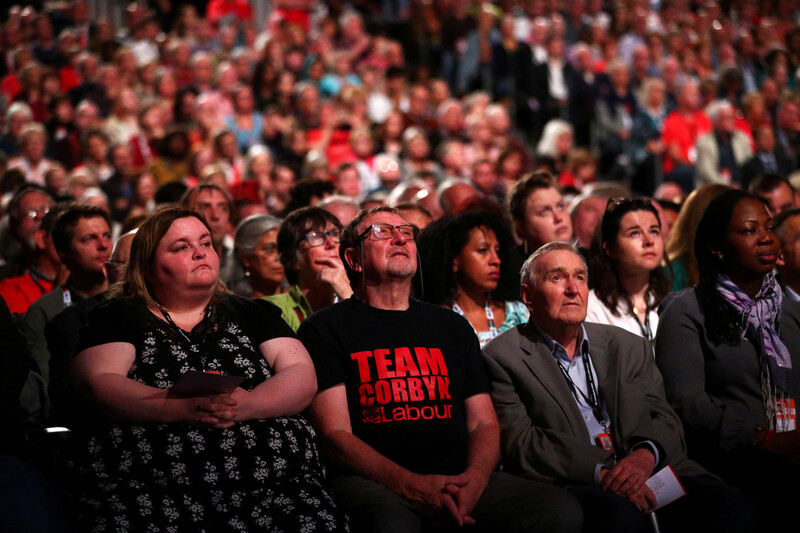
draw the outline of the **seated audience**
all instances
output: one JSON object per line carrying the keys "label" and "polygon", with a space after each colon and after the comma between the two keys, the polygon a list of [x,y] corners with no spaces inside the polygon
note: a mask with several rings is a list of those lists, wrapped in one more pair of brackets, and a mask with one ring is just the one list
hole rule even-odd
{"label": "seated audience", "polygon": [[518,272],[528,255],[546,243],[554,241],[569,241],[573,235],[572,223],[562,196],[556,186],[552,174],[545,172],[534,172],[525,176],[514,185],[507,196],[507,211],[511,219],[515,235],[521,243],[516,249],[510,260],[513,271]]}
{"label": "seated audience", "polygon": [[3,340],[3,348],[0,360],[4,370],[0,376],[0,413],[5,418],[3,436],[0,441],[0,510],[3,514],[3,531],[11,533],[38,531],[53,533],[67,533],[63,510],[53,489],[39,466],[47,457],[48,450],[42,450],[34,438],[49,421],[50,404],[47,399],[46,388],[27,350],[26,342],[1,296],[0,298],[0,336]]}
{"label": "seated audience", "polygon": [[355,217],[360,210],[359,204],[353,199],[347,196],[335,195],[326,198],[318,203],[317,206],[327,211],[336,216],[342,226],[346,225],[351,220]]}
{"label": "seated audience", "polygon": [[690,194],[684,203],[673,228],[672,234],[666,244],[666,252],[671,265],[672,275],[672,291],[676,292],[695,285],[699,280],[699,276],[694,245],[694,236],[697,231],[697,227],[708,203],[715,197],[725,191],[730,190],[728,186],[721,184],[708,184],[697,189]]}
{"label": "seated audience", "polygon": [[532,316],[529,322],[503,333],[484,347],[484,352],[492,382],[492,398],[500,421],[504,468],[509,472],[565,486],[581,502],[588,531],[608,532],[627,531],[651,532],[652,524],[645,514],[656,506],[656,496],[645,481],[668,464],[686,492],[686,496],[658,511],[658,520],[671,529],[698,531],[757,531],[757,517],[754,504],[745,495],[721,482],[687,457],[680,421],[664,397],[662,382],[647,341],[618,328],[586,322],[589,279],[586,266],[573,244],[553,241],[533,253],[523,266],[521,294]]}
{"label": "seated audience", "polygon": [[685,194],[691,193],[695,186],[695,167],[697,159],[695,144],[699,136],[709,132],[712,128],[709,118],[700,108],[700,102],[698,85],[693,81],[688,79],[681,84],[677,97],[677,107],[664,120],[661,132],[661,141],[664,147],[663,168],[663,176],[665,180],[677,182]]}
{"label": "seated audience", "polygon": [[594,192],[586,193],[577,196],[571,201],[569,210],[575,238],[582,254],[587,255],[597,226],[602,218],[607,202],[606,195]]}
{"label": "seated audience", "polygon": [[776,264],[776,269],[779,276],[778,280],[782,288],[784,297],[796,302],[800,302],[800,217],[800,208],[794,208],[781,213],[774,218],[775,231],[781,242],[781,252]]}
{"label": "seated audience", "polygon": [[777,174],[764,174],[754,179],[750,184],[747,191],[767,203],[771,211],[772,216],[776,216],[783,211],[796,207],[795,202],[795,190],[786,178]]}
{"label": "seated audience", "polygon": [[405,220],[416,227],[421,231],[433,222],[433,216],[430,211],[418,203],[410,202],[401,202],[394,206]]}
{"label": "seated audience", "polygon": [[[69,380],[69,366],[74,354],[78,339],[80,328],[88,323],[89,312],[107,299],[107,292],[102,292],[67,307],[46,324],[44,331],[50,356],[50,374],[48,389],[53,406],[55,424],[72,427],[74,419],[80,420],[80,410],[72,398]],[[106,263],[106,275],[109,287],[122,280],[130,257],[131,245],[136,229],[121,236],[115,244],[110,258]]]}
{"label": "seated audience", "polygon": [[283,267],[279,259],[277,244],[277,236],[281,223],[280,219],[267,215],[254,215],[243,220],[236,229],[234,240],[234,255],[236,263],[233,276],[229,286],[237,295],[255,298],[275,295],[283,292],[285,275]]}
{"label": "seated audience", "polygon": [[789,174],[793,169],[791,165],[791,161],[782,153],[776,149],[776,144],[775,135],[770,125],[766,124],[762,124],[755,129],[754,135],[756,148],[752,158],[745,162],[742,167],[742,187],[747,190],[751,182],[760,175],[767,174],[777,174],[785,176]]}
{"label": "seated audience", "polygon": [[[68,272],[55,249],[52,238],[52,232],[55,221],[62,209],[54,207],[41,217],[41,223],[34,233],[36,252],[33,262],[25,274],[0,280],[0,296],[5,300],[10,312],[20,315],[24,314],[33,302],[66,280]],[[24,215],[25,221],[39,216],[35,210],[31,210]],[[34,217],[27,216],[34,212]]]}
{"label": "seated audience", "polygon": [[231,235],[233,227],[232,222],[233,205],[230,197],[226,190],[217,185],[208,183],[196,186],[186,191],[182,199],[183,206],[202,215],[212,230],[212,240],[221,262],[221,274],[224,280],[228,280],[233,263],[233,239]]}
{"label": "seated audience", "polygon": [[283,318],[295,332],[302,321],[312,314],[340,300],[348,299],[353,293],[339,254],[339,247],[341,224],[337,218],[329,212],[317,207],[306,207],[293,212],[282,222],[277,238],[278,253],[285,272],[286,278],[291,286],[287,293],[267,297],[266,299],[281,308]]}
{"label": "seated audience", "polygon": [[735,121],[735,110],[732,104],[724,100],[712,102],[705,110],[712,123],[712,130],[696,139],[696,147],[697,154],[696,165],[696,182],[698,186],[710,183],[722,183],[727,185],[742,186],[744,182],[742,167],[752,156],[752,151],[749,137],[736,128]]}
{"label": "seated audience", "polygon": [[671,284],[667,269],[662,266],[664,246],[661,234],[661,222],[650,199],[610,200],[594,237],[589,257],[589,291],[586,321],[617,326],[653,342],[658,322],[657,308],[662,298],[670,292]]}
{"label": "seated audience", "polygon": [[516,281],[515,273],[508,271],[508,262],[506,258],[512,247],[512,236],[500,217],[486,212],[472,211],[447,219],[441,219],[427,228],[418,238],[418,246],[422,267],[422,277],[421,290],[418,294],[423,301],[447,307],[468,319],[482,346],[501,332],[527,320],[528,312],[522,303],[514,299],[504,299],[504,295],[515,294],[507,287]]}
{"label": "seated audience", "polygon": [[[139,531],[156,528],[229,530],[234,529],[345,530],[345,521],[325,489],[312,430],[300,414],[315,393],[314,367],[306,352],[271,304],[226,295],[219,280],[219,259],[213,247],[210,228],[195,211],[171,207],[148,218],[135,235],[124,283],[112,293],[113,298],[90,313],[89,326],[82,331],[71,370],[74,386],[93,414],[76,433],[71,511],[74,529],[84,531],[112,524],[126,524]],[[193,388],[178,381],[187,371],[212,372],[245,378],[238,387],[216,383]]]}
{"label": "seated audience", "polygon": [[467,322],[453,312],[411,299],[412,279],[417,269],[415,238],[418,232],[391,208],[381,207],[360,213],[344,230],[340,252],[357,295],[308,318],[298,332],[314,361],[320,391],[311,404],[311,415],[331,463],[332,485],[336,499],[349,515],[355,532],[405,531],[410,532],[474,524],[481,530],[548,531],[578,531],[581,526],[581,513],[575,501],[563,489],[495,472],[499,456],[499,427],[491,404],[477,340]]}
{"label": "seated audience", "polygon": [[457,215],[467,210],[471,201],[480,197],[478,192],[468,180],[460,179],[450,179],[441,183],[436,191],[440,206],[444,215]]}
{"label": "seated audience", "polygon": [[21,329],[27,340],[30,353],[36,363],[45,382],[49,383],[49,370],[50,356],[45,335],[45,328],[48,322],[66,308],[85,299],[90,298],[104,292],[108,286],[104,268],[112,252],[111,232],[108,214],[98,207],[74,205],[64,210],[55,221],[52,233],[53,244],[63,264],[69,271],[69,276],[65,282],[34,302],[21,320]]}
{"label": "seated audience", "polygon": [[748,492],[759,503],[762,528],[780,527],[782,512],[796,502],[799,494],[796,478],[800,433],[795,429],[795,417],[788,413],[796,398],[800,398],[800,381],[797,370],[800,366],[800,310],[797,303],[784,298],[772,272],[780,253],[780,242],[774,232],[770,214],[761,201],[746,193],[734,190],[721,193],[709,203],[697,228],[695,251],[699,272],[699,283],[690,290],[679,293],[662,312],[656,340],[656,361],[663,375],[667,398],[683,421],[690,456],[713,473]]}
{"label": "seated audience", "polygon": [[0,268],[0,279],[25,275],[29,268],[33,266],[38,254],[38,249],[36,245],[36,233],[42,222],[43,218],[53,205],[53,199],[45,189],[35,185],[27,185],[18,189],[12,197],[5,212],[7,223],[8,239],[0,252],[0,257],[5,262]]}

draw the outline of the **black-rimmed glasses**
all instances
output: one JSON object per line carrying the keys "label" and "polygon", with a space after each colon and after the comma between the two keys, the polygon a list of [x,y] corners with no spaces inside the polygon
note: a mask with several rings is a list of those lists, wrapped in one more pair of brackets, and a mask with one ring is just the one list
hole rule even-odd
{"label": "black-rimmed glasses", "polygon": [[316,247],[324,244],[329,235],[334,243],[340,243],[340,228],[333,228],[325,232],[317,231],[308,232],[298,243],[304,240],[308,243],[309,247]]}
{"label": "black-rimmed glasses", "polygon": [[366,238],[371,232],[376,239],[386,240],[392,238],[396,229],[406,240],[414,241],[419,233],[419,229],[415,226],[409,224],[397,225],[393,225],[386,223],[375,223],[377,224],[372,224],[359,235],[358,242],[360,242]]}

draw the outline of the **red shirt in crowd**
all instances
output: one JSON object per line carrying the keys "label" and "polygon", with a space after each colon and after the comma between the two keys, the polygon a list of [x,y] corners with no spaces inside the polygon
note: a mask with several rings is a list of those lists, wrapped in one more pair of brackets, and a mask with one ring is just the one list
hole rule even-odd
{"label": "red shirt in crowd", "polygon": [[236,20],[247,21],[251,20],[252,16],[252,9],[248,0],[211,0],[208,4],[206,10],[207,19],[212,23],[217,24],[219,19],[231,16]]}
{"label": "red shirt in crowd", "polygon": [[39,298],[53,289],[53,282],[34,275],[30,270],[29,272],[21,276],[0,280],[0,295],[5,301],[11,313],[23,314],[27,311],[31,304]]}
{"label": "red shirt in crowd", "polygon": [[[712,125],[707,115],[701,111],[696,111],[685,115],[676,110],[669,114],[664,121],[662,136],[662,141],[665,146],[677,145],[682,158],[687,160],[694,161],[695,144],[698,137],[711,131]],[[665,175],[675,169],[676,164],[667,153],[664,158],[663,171]]]}

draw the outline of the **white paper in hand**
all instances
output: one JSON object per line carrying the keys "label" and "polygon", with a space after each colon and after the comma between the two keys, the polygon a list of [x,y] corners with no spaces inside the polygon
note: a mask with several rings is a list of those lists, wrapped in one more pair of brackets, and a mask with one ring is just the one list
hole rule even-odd
{"label": "white paper in hand", "polygon": [[656,497],[657,503],[655,511],[674,501],[686,495],[686,493],[675,473],[669,464],[647,480],[646,484],[652,491]]}

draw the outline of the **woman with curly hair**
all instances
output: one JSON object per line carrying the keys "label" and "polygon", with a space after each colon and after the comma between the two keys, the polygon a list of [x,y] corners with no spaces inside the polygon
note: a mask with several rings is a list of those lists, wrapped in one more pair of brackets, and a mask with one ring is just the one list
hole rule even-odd
{"label": "woman with curly hair", "polygon": [[422,278],[418,293],[424,301],[451,308],[469,321],[482,345],[502,332],[528,320],[528,311],[522,302],[503,298],[512,292],[505,289],[516,280],[505,259],[513,244],[510,232],[500,216],[484,211],[470,211],[448,219],[441,219],[431,224],[420,235],[417,242],[422,264]]}
{"label": "woman with curly hair", "polygon": [[800,306],[783,296],[773,274],[781,247],[769,212],[760,199],[738,190],[729,190],[718,195],[709,203],[698,226],[694,244],[699,273],[699,284],[678,294],[662,313],[657,335],[656,360],[663,375],[667,397],[682,420],[686,433],[689,455],[715,474],[750,493],[760,505],[762,521],[779,520],[779,516],[797,502],[800,492],[796,480],[800,470],[800,433],[796,429],[795,401],[800,395]]}

